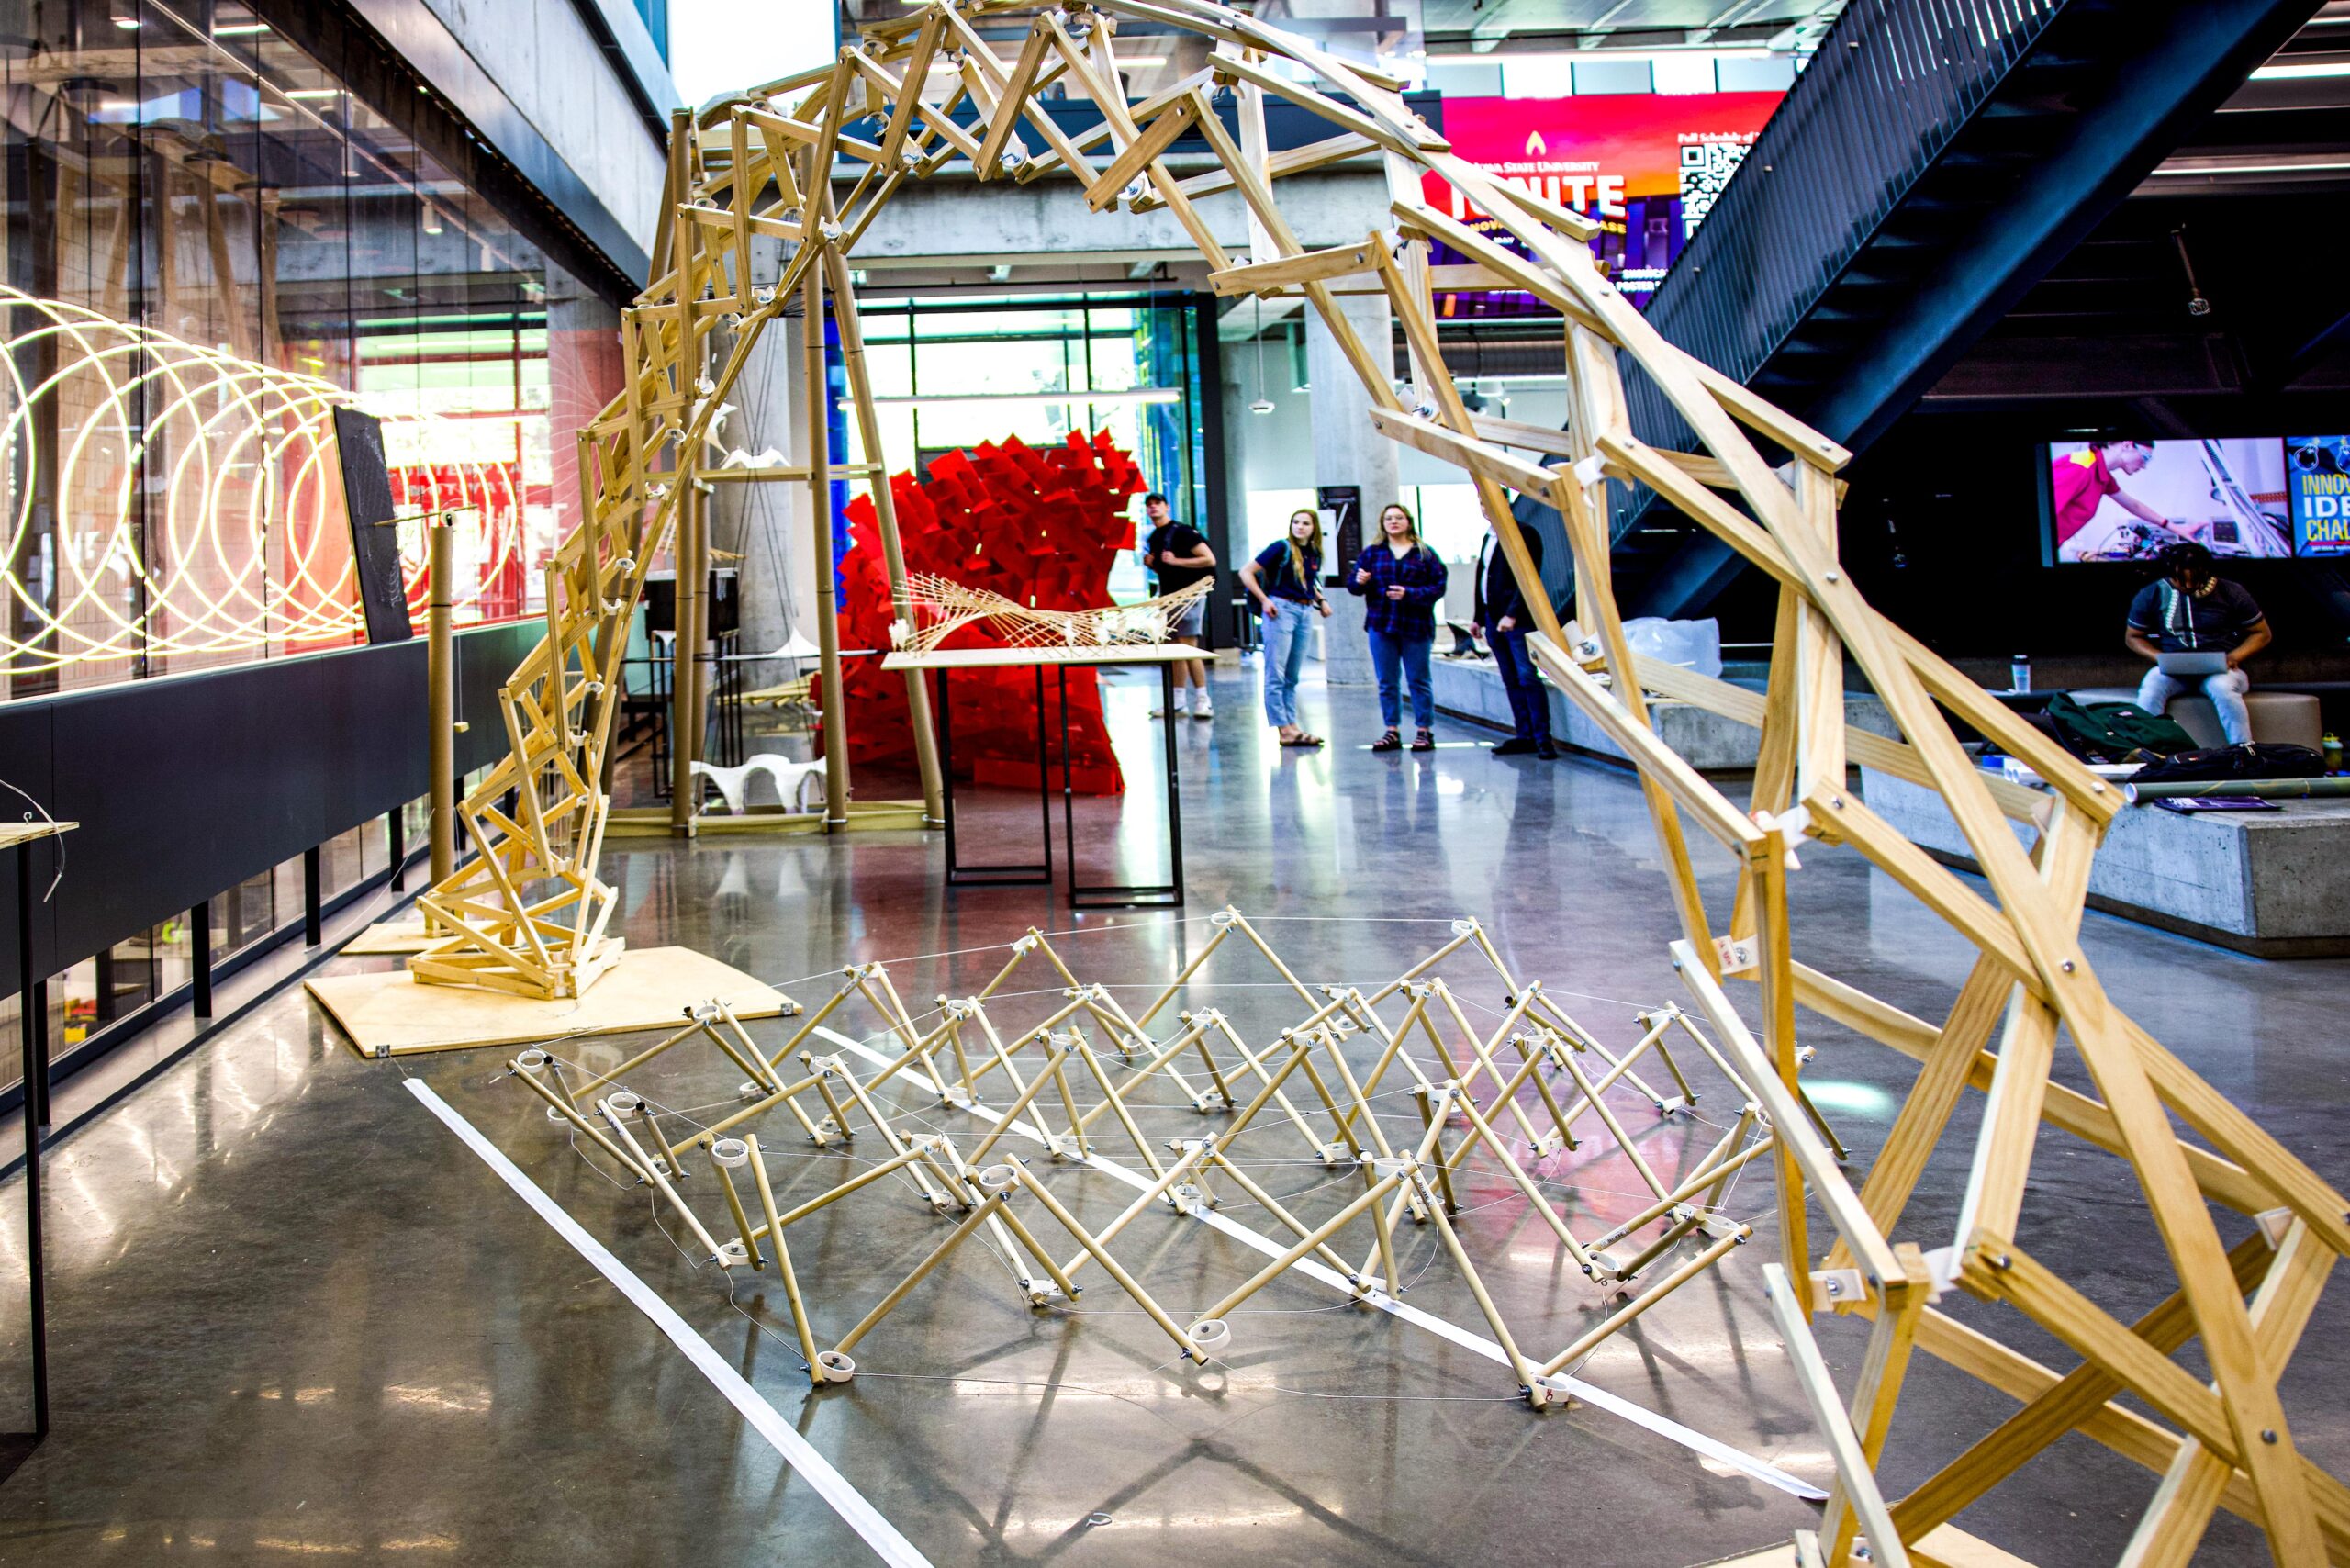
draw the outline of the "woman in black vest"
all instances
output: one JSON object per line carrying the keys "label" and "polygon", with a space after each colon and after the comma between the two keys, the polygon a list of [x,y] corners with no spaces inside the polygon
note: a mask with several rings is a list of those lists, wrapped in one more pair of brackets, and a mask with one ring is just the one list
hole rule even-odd
{"label": "woman in black vest", "polygon": [[1400,750],[1398,671],[1408,679],[1416,734],[1411,748],[1415,752],[1433,751],[1433,688],[1430,660],[1435,633],[1435,606],[1442,599],[1449,574],[1441,558],[1420,541],[1412,513],[1399,504],[1391,504],[1381,512],[1381,539],[1362,551],[1349,583],[1349,591],[1366,599],[1366,623],[1385,732],[1371,750]]}

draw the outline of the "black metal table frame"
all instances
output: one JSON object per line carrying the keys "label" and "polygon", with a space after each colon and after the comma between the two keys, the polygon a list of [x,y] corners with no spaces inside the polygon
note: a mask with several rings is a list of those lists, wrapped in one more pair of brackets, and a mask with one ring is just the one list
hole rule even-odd
{"label": "black metal table frame", "polygon": [[[25,1150],[24,1186],[27,1206],[26,1245],[28,1272],[28,1319],[34,1428],[30,1434],[0,1434],[20,1439],[28,1436],[35,1446],[47,1436],[50,1427],[46,1341],[45,1265],[42,1223],[42,1128],[50,1120],[46,1001],[46,978],[36,972],[33,934],[33,845],[48,840],[26,837],[17,845],[19,1005]],[[19,1463],[25,1455],[12,1455]]]}
{"label": "black metal table frame", "polygon": [[[1072,909],[1183,907],[1181,825],[1175,731],[1174,667],[1170,661],[1089,661],[1088,667],[1102,669],[1124,663],[1158,663],[1161,678],[1166,800],[1168,804],[1169,879],[1163,883],[1081,883],[1079,879],[1074,827],[1074,793],[1067,684],[1068,664],[1057,665],[1060,725],[1063,821],[1068,902]],[[1034,666],[1037,718],[1037,763],[1044,858],[1041,864],[966,865],[959,860],[952,762],[952,728],[947,665],[935,666],[947,876],[948,885],[1049,885],[1054,881],[1050,773],[1042,663]]]}
{"label": "black metal table frame", "polygon": [[959,860],[952,758],[952,726],[948,666],[936,666],[942,800],[946,855],[946,879],[949,885],[1049,885],[1054,881],[1047,744],[1044,714],[1043,666],[1033,666],[1037,706],[1037,755],[1044,858],[1041,864],[1000,863],[968,866]]}
{"label": "black metal table frame", "polygon": [[[1070,908],[1182,907],[1184,900],[1181,879],[1182,854],[1175,734],[1178,715],[1173,701],[1174,665],[1158,660],[1161,678],[1166,799],[1169,810],[1169,881],[1152,884],[1080,884],[1075,842],[1067,681],[1068,665],[1058,665],[1065,841],[1069,865],[1068,898]],[[1091,666],[1098,669],[1111,666],[1103,662]]]}

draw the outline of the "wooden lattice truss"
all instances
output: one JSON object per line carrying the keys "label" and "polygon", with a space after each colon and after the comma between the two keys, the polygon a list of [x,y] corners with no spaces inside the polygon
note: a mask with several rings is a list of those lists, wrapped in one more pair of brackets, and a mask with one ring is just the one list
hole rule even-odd
{"label": "wooden lattice truss", "polygon": [[957,628],[981,622],[1014,647],[1102,647],[1164,644],[1181,615],[1212,590],[1214,579],[1205,577],[1173,593],[1133,603],[1077,610],[1043,610],[1025,606],[990,590],[973,588],[931,574],[915,574],[908,579],[907,593],[915,620],[892,627],[898,651],[925,653],[934,650]]}
{"label": "wooden lattice truss", "polygon": [[[619,689],[614,661],[644,572],[688,498],[711,421],[761,330],[796,299],[813,315],[830,290],[867,452],[878,452],[847,262],[859,238],[901,185],[966,158],[980,182],[1074,176],[1091,207],[1168,208],[1206,257],[1219,294],[1303,294],[1362,382],[1382,433],[1467,471],[1535,610],[1535,657],[1639,765],[1682,935],[1681,967],[1727,1040],[1743,1032],[1717,984],[1726,973],[1758,982],[1761,1049],[1780,1073],[1752,1084],[1765,1109],[1794,1082],[1798,1004],[1921,1059],[1924,1070],[1859,1193],[1774,1114],[1787,1315],[1800,1369],[1815,1308],[1874,1316],[1872,1349],[1847,1413],[1813,1380],[1843,1483],[1819,1545],[1840,1565],[1863,1519],[1875,1563],[1898,1564],[1952,1516],[2069,1430],[2083,1430],[2162,1474],[2131,1561],[2183,1562],[2218,1506],[2256,1521],[2281,1563],[2350,1558],[2350,1488],[2299,1454],[2277,1392],[2321,1282],[2350,1238],[2344,1199],[2171,1054],[2107,993],[2077,938],[2089,864],[2120,795],[1865,603],[1837,560],[1837,445],[1662,339],[1604,275],[1586,247],[1592,224],[1461,160],[1403,103],[1398,83],[1237,11],[1194,0],[1106,0],[1035,15],[1016,52],[1000,54],[973,22],[1003,7],[932,0],[854,43],[829,67],[721,102],[676,126],[652,285],[623,318],[626,391],[582,436],[588,517],[550,568],[550,638],[516,673],[504,700],[514,751],[464,808],[487,854],[425,901],[453,938],[415,963],[419,977],[567,995],[611,961],[611,890],[595,876],[606,807],[594,784]],[[1780,585],[1780,613],[1766,695],[1634,659],[1610,589],[1604,484],[1644,484]],[[1785,883],[1803,837],[1850,846],[1919,897],[1981,954],[1942,1022],[1919,1020],[1792,958]],[[2126,1160],[2162,1237],[2178,1294],[2135,1326],[2116,1319],[2016,1243],[2043,1121]],[[1563,433],[1472,415],[1444,368],[1427,288],[1430,240],[1461,252],[1494,286],[1529,291],[1562,313],[1572,419]],[[1914,1345],[2025,1401],[2023,1410],[1929,1484],[1888,1508],[1872,1478]],[[1358,153],[1384,161],[1394,224],[1355,243],[1307,252],[1274,196],[1281,176]],[[1759,723],[1762,756],[1752,800],[1734,802],[1655,737],[1643,689]],[[1961,1222],[1932,1261],[1895,1245],[1916,1180],[1969,1086],[1987,1094]],[[1989,881],[1987,898],[1893,831],[1851,790],[1853,759],[1937,790]],[[1121,17],[1204,35],[1214,45],[1205,70],[1130,105],[1114,38]],[[2085,1359],[2064,1375],[1945,1317],[1928,1303],[1952,1285],[2016,1307]],[[1507,505],[1514,491],[1560,510],[1577,572],[1576,632],[1551,614]],[[1623,359],[1645,373],[1694,434],[1693,451],[1661,451],[1632,431],[1623,395]],[[1383,292],[1409,345],[1412,395],[1398,394],[1386,343],[1366,343],[1336,304],[1338,286]],[[1692,823],[1735,856],[1739,890],[1724,922],[1701,901],[1684,839]],[[1959,746],[1949,714],[1996,740],[2049,783],[2045,793],[1986,778]],[[1262,128],[1269,94],[1329,121],[1332,138],[1273,155]],[[1841,692],[1848,656],[1882,700],[1901,738],[1847,734]],[[1420,199],[1430,170],[1514,237],[1523,255]],[[1192,202],[1229,188],[1248,215],[1247,258],[1228,253]],[[1160,157],[1187,130],[1203,137],[1221,167],[1178,180]],[[1036,95],[1052,85],[1102,115],[1083,134],[1062,130]],[[2099,1098],[2050,1081],[2060,1036],[2082,1057]],[[751,283],[754,240],[779,239],[789,252],[774,288]],[[2231,1252],[2213,1208],[2265,1217]],[[1838,1234],[1824,1260],[1810,1251],[1813,1199]],[[832,476],[819,438],[805,475],[818,494]],[[843,198],[830,175],[837,157],[864,166]],[[2209,1384],[2170,1357],[2199,1340]],[[896,539],[886,483],[875,485],[885,545]],[[520,788],[519,822],[491,810],[508,788]]]}
{"label": "wooden lattice truss", "polygon": [[[1090,1263],[1153,1318],[1188,1361],[1203,1363],[1231,1338],[1228,1315],[1295,1268],[1374,1305],[1399,1301],[1400,1226],[1428,1226],[1484,1318],[1490,1350],[1537,1408],[1573,1392],[1568,1371],[1753,1234],[1725,1203],[1741,1170],[1770,1154],[1782,1135],[1751,1085],[1775,1078],[1750,1039],[1725,1052],[1675,1006],[1639,1014],[1638,1039],[1610,1050],[1534,980],[1517,980],[1473,919],[1383,987],[1308,986],[1237,910],[1214,915],[1214,934],[1140,1013],[1129,1013],[1110,987],[1082,980],[1045,935],[1031,930],[984,987],[966,998],[943,997],[918,1022],[881,962],[847,966],[839,988],[769,1052],[714,1002],[666,1039],[593,1075],[534,1049],[509,1064],[556,1119],[657,1194],[704,1258],[725,1268],[777,1269],[812,1380],[847,1382],[856,1344],[962,1243],[983,1234],[1000,1249],[1033,1307],[1074,1304]],[[953,1226],[914,1271],[825,1350],[816,1320],[785,1241],[789,1226],[894,1174]],[[1457,1193],[1502,1181],[1611,1304],[1553,1353],[1530,1349],[1498,1310],[1454,1216]],[[1227,1191],[1283,1232],[1269,1263],[1205,1309],[1172,1312],[1117,1255],[1131,1226],[1142,1257],[1163,1254],[1167,1217],[1208,1218]],[[1252,1043],[1224,1010],[1174,1005],[1202,990],[1208,960],[1235,935],[1262,958],[1304,1011],[1273,1038]],[[744,1074],[739,1109],[702,1121],[628,1087],[658,1058],[699,1037]],[[826,1147],[871,1137],[883,1157],[841,1166],[847,1177],[778,1212],[767,1156],[783,1144]],[[1089,1229],[1028,1160],[1083,1167],[1133,1195],[1113,1219]],[[1304,1161],[1342,1173],[1307,1219],[1262,1184]],[[1481,1025],[1441,970],[1456,956],[1503,981],[1505,1005]],[[1057,1005],[1026,1026],[998,1025],[1009,981],[1043,971]],[[1647,1117],[1681,1121],[1698,1152],[1661,1172],[1642,1150]],[[1631,1171],[1643,1191],[1578,1213],[1577,1169]],[[891,1049],[851,1055],[829,1023],[867,1010]],[[907,1128],[907,1094],[964,1114],[971,1132]],[[1710,1125],[1696,1123],[1691,1075],[1727,1086],[1732,1109]],[[1207,1118],[1203,1136],[1166,1138],[1164,1116]],[[1796,1135],[1820,1150],[1807,1104],[1795,1111]],[[1505,1266],[1524,1266],[1524,1226],[1512,1226]],[[1077,1249],[1058,1260],[1039,1232]]]}

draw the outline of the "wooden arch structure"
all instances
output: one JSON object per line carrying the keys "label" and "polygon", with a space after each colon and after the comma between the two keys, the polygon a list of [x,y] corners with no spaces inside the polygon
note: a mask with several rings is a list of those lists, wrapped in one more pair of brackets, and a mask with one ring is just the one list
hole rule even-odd
{"label": "wooden arch structure", "polygon": [[[1876,1564],[1987,1561],[1948,1521],[2067,1432],[2080,1431],[2159,1474],[2130,1562],[2184,1563],[2219,1506],[2253,1519],[2292,1568],[2350,1559],[2350,1488],[2299,1453],[2277,1390],[2329,1270],[2350,1243],[2344,1198],[2168,1051],[2107,991],[2077,939],[2089,865],[2121,797],[1868,604],[1839,568],[1836,474],[1848,454],[1660,336],[1607,280],[1585,246],[1593,225],[1454,156],[1387,77],[1206,0],[1096,0],[1056,11],[930,0],[845,49],[831,66],[676,118],[651,286],[622,316],[626,387],[581,435],[585,520],[548,566],[548,634],[502,693],[511,753],[461,807],[481,853],[422,901],[443,941],[411,961],[419,980],[574,996],[614,961],[613,890],[596,872],[610,803],[597,785],[621,690],[618,662],[647,570],[699,496],[713,425],[760,334],[795,304],[814,322],[830,302],[867,454],[878,451],[848,259],[876,214],[904,185],[964,160],[980,183],[1074,177],[1092,208],[1168,209],[1198,246],[1220,294],[1302,294],[1368,389],[1379,431],[1468,473],[1535,608],[1542,667],[1638,763],[1682,935],[1674,957],[1717,1030],[1755,1043],[1780,1075],[1756,1085],[1775,1122],[1782,1263],[1769,1271],[1793,1360],[1836,1459],[1840,1482],[1817,1540],[1798,1538],[1796,1557],[1843,1565],[1863,1533]],[[1780,585],[1768,693],[1760,696],[1634,656],[1611,595],[1604,485],[1645,484]],[[1804,837],[1852,846],[1964,936],[1980,955],[1945,1018],[1922,1021],[1792,957],[1786,883]],[[2134,1324],[2120,1320],[2020,1245],[2043,1125],[2127,1162],[2166,1251],[2177,1291]],[[1445,371],[1427,289],[1427,247],[1438,239],[1564,315],[1572,420],[1562,434],[1474,416]],[[1864,1183],[1854,1190],[1793,1105],[1799,1006],[1919,1059],[1922,1070]],[[1922,1349],[2017,1398],[2020,1410],[1908,1497],[1888,1503],[1873,1476],[1913,1349]],[[1282,215],[1276,190],[1284,174],[1356,155],[1385,162],[1393,225],[1346,246],[1307,251]],[[1644,689],[1731,714],[1762,731],[1754,796],[1742,807],[1701,777],[1651,732]],[[1869,810],[1849,787],[1854,761],[1936,789],[1965,834],[1992,896],[1943,868]],[[1916,1238],[1906,1210],[1926,1161],[1970,1088],[1986,1096],[1956,1234]],[[1205,36],[1207,69],[1130,104],[1115,40],[1122,19]],[[1576,563],[1575,623],[1562,627],[1538,583],[1508,506],[1514,491],[1559,509]],[[2059,1373],[1930,1305],[1953,1287],[2016,1308],[2082,1358]],[[1695,432],[1696,451],[1655,449],[1630,429],[1619,365],[1635,361]],[[1807,1327],[1822,1307],[1874,1319],[1857,1388],[1837,1394]],[[1406,335],[1411,374],[1400,390],[1388,343],[1365,343],[1334,302],[1341,288],[1383,291]],[[1953,735],[1953,714],[2037,769],[2046,792],[1986,777]],[[1734,905],[1708,910],[1685,843],[1693,825],[1736,857]],[[1421,200],[1422,173],[1437,172],[1524,246],[1523,257]],[[1847,731],[1841,678],[1849,655],[1885,703],[1900,740]],[[1272,155],[1263,128],[1268,99],[1285,99],[1330,123],[1327,140]],[[1247,255],[1230,254],[1193,203],[1236,190],[1249,221]],[[877,465],[845,475],[869,483],[900,599],[904,581],[886,476]],[[1162,155],[1196,129],[1221,168],[1178,179]],[[1091,129],[1069,134],[1038,100],[1050,86],[1099,111]],[[1761,1025],[1751,1035],[1720,990],[1729,975],[1758,983]],[[820,399],[805,466],[774,475],[829,487]],[[1028,22],[1018,48],[999,52],[974,23],[1000,12]],[[2051,1080],[2065,1038],[2094,1080],[2094,1097]],[[754,247],[782,241],[780,280],[754,284]],[[2232,1248],[2214,1211],[2258,1217]],[[839,159],[863,167],[842,198],[832,174]],[[1834,1234],[1824,1258],[1813,1252],[1815,1208]],[[2192,1339],[2210,1379],[2173,1359]],[[925,741],[929,717],[917,675],[912,714]]]}

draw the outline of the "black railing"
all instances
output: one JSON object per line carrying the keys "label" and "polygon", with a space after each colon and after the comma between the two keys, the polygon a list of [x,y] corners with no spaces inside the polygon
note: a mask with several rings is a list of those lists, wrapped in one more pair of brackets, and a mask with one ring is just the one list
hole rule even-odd
{"label": "black railing", "polygon": [[[1743,383],[1765,364],[2056,16],[2065,0],[1852,0],[1760,136],[1654,297],[1646,313],[1667,339]],[[1635,371],[1627,379],[1635,430],[1655,445],[1684,446],[1688,431],[1653,386]],[[1644,493],[1617,511],[1619,534],[1647,504]]]}

